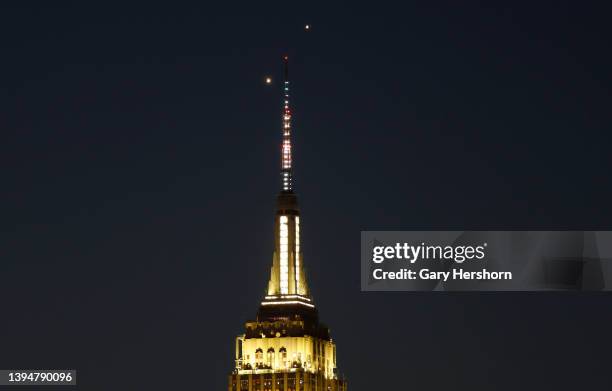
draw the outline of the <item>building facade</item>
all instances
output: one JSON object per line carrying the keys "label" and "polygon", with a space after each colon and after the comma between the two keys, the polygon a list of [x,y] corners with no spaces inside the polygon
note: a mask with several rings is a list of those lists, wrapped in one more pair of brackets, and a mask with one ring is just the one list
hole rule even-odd
{"label": "building facade", "polygon": [[275,247],[267,290],[258,310],[256,320],[246,322],[244,334],[237,336],[235,346],[235,367],[229,378],[228,391],[347,391],[347,383],[339,376],[336,359],[336,347],[326,326],[318,321],[318,313],[308,288],[300,245],[300,214],[296,195],[293,190],[291,127],[291,113],[289,98],[288,58],[284,56],[284,94],[282,124],[281,163],[281,189],[277,197],[275,220]]}

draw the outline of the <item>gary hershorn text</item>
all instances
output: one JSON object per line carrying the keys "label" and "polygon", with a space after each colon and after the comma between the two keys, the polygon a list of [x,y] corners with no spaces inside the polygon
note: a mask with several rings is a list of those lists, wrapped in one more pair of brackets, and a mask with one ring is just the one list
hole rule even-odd
{"label": "gary hershorn text", "polygon": [[512,280],[512,272],[493,272],[483,269],[480,271],[465,271],[462,269],[455,269],[447,271],[433,271],[424,268],[417,271],[406,269],[401,269],[397,271],[384,271],[381,269],[373,269],[373,278],[377,280],[440,280],[445,282],[449,280]]}

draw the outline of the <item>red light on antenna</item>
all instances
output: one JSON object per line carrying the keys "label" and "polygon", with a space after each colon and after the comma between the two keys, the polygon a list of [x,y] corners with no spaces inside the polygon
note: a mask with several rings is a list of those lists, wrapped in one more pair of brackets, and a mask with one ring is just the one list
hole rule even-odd
{"label": "red light on antenna", "polygon": [[284,60],[288,60],[288,56],[285,55],[284,58]]}

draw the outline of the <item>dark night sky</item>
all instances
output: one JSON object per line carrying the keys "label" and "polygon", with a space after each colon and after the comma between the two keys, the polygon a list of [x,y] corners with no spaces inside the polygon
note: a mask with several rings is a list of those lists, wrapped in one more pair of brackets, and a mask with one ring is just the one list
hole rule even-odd
{"label": "dark night sky", "polygon": [[[77,368],[81,390],[225,390],[232,359],[233,339],[253,315],[264,292],[271,260],[280,132],[280,58],[287,50],[292,63],[295,140],[296,184],[302,208],[305,261],[316,302],[337,343],[340,369],[350,381],[350,391],[385,389],[443,390],[597,390],[610,380],[612,297],[607,294],[568,293],[528,294],[361,293],[359,282],[359,230],[426,229],[612,229],[611,137],[612,108],[609,11],[590,2],[544,1],[495,6],[488,1],[418,1],[393,7],[377,2],[364,6],[299,4],[214,7],[203,1],[189,4],[150,1],[137,4],[57,5],[47,2],[0,9],[0,212],[0,368]],[[265,86],[262,78],[272,73],[278,84]]]}

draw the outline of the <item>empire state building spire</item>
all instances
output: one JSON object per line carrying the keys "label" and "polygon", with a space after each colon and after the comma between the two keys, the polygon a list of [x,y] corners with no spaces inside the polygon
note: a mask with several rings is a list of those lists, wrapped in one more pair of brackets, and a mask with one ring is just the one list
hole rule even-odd
{"label": "empire state building spire", "polygon": [[281,155],[281,189],[277,197],[277,203],[275,221],[275,248],[267,294],[262,304],[263,313],[269,314],[281,307],[285,310],[300,308],[315,309],[310,297],[304,269],[300,244],[300,214],[296,195],[293,191],[291,127],[291,110],[289,100],[288,56],[283,57],[284,72]]}

